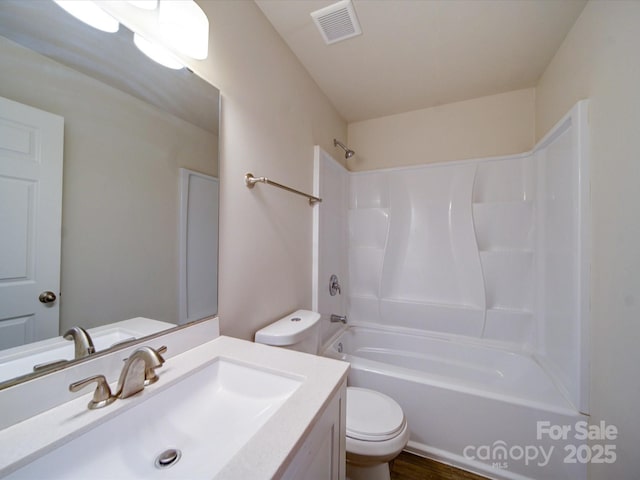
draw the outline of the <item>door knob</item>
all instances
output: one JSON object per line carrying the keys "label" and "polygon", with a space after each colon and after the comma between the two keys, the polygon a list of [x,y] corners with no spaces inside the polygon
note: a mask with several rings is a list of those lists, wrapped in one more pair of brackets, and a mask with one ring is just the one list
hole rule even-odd
{"label": "door knob", "polygon": [[49,291],[43,291],[39,296],[39,301],[42,303],[50,303],[55,302],[57,298],[55,294],[53,292]]}

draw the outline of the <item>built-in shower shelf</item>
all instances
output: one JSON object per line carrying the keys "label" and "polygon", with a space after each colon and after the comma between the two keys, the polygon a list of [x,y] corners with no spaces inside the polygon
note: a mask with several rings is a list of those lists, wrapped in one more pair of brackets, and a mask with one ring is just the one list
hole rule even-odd
{"label": "built-in shower shelf", "polygon": [[488,309],[493,309],[505,311],[514,310],[530,310],[532,303],[534,252],[530,250],[510,249],[499,249],[480,252],[480,256],[485,284],[486,302]]}
{"label": "built-in shower shelf", "polygon": [[501,307],[495,307],[491,308],[486,308],[487,314],[494,314],[492,313],[498,314],[518,316],[526,317],[530,317],[533,315],[533,311],[530,309],[521,309]]}
{"label": "built-in shower shelf", "polygon": [[422,300],[411,298],[384,297],[379,300],[382,302],[399,303],[408,305],[412,305],[424,307],[430,307],[446,309],[459,310],[480,311],[484,311],[484,307],[473,305],[460,304],[442,303],[434,301]]}
{"label": "built-in shower shelf", "polygon": [[487,249],[480,249],[479,252],[481,256],[500,255],[531,255],[535,252],[531,249],[525,248],[521,249],[517,248],[489,248]]}
{"label": "built-in shower shelf", "polygon": [[497,207],[502,208],[504,207],[509,208],[513,208],[530,207],[534,204],[532,200],[504,200],[502,201],[474,201],[472,202],[474,206],[480,206],[480,208],[485,208]]}
{"label": "built-in shower shelf", "polygon": [[525,310],[501,308],[489,308],[486,312],[485,327],[483,333],[483,338],[507,343],[516,344],[522,347],[529,345],[533,342],[534,324],[533,313],[529,310]]}
{"label": "built-in shower shelf", "polygon": [[390,207],[384,206],[371,206],[369,207],[352,207],[348,208],[348,211],[351,212],[360,211],[364,212],[371,211],[379,211],[388,212],[389,208]]}
{"label": "built-in shower shelf", "polygon": [[368,250],[381,251],[385,250],[383,249],[385,248],[374,245],[358,245],[354,246],[348,246],[349,250],[359,250],[364,251]]}
{"label": "built-in shower shelf", "polygon": [[473,201],[479,203],[523,201],[532,198],[535,191],[535,178],[536,170],[532,159],[529,155],[518,158],[500,159],[479,163],[476,172],[473,191]]}
{"label": "built-in shower shelf", "polygon": [[377,296],[364,294],[350,293],[348,298],[352,298],[364,300],[375,300],[376,302],[380,299]]}
{"label": "built-in shower shelf", "polygon": [[[354,299],[372,301],[391,304],[395,303],[420,307],[456,310],[463,310],[477,312],[481,312],[486,309],[483,307],[471,305],[452,304],[429,301],[422,301],[414,299],[398,298],[390,298],[388,297],[380,298],[374,295],[371,295],[359,293],[350,293],[349,298]],[[498,307],[486,310],[494,310],[504,312],[527,313],[531,313],[530,311]]]}
{"label": "built-in shower shelf", "polygon": [[489,250],[479,250],[481,261],[484,265],[490,263],[490,262],[503,264],[503,268],[509,268],[511,263],[503,263],[509,261],[525,263],[530,266],[535,251],[528,249],[491,249]]}
{"label": "built-in shower shelf", "polygon": [[498,201],[476,202],[471,203],[475,209],[498,209],[503,210],[510,209],[514,210],[523,209],[531,209],[535,203],[531,200],[509,200],[507,201]]}

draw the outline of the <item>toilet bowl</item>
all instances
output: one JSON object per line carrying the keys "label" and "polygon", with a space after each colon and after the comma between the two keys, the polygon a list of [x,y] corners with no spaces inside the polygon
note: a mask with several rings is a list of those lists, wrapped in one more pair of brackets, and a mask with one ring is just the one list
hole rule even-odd
{"label": "toilet bowl", "polygon": [[[398,455],[406,445],[409,439],[409,429],[402,409],[398,403],[388,396],[373,390],[355,387],[347,387],[346,436],[347,478],[351,480],[390,480],[390,475],[388,462]],[[298,310],[258,331],[255,336],[255,342],[314,354],[318,354],[320,313],[303,310]]]}
{"label": "toilet bowl", "polygon": [[404,413],[399,405],[391,398],[379,392],[368,389],[353,387],[347,387],[346,435],[347,467],[347,477],[351,480],[389,480],[390,476],[388,462],[396,457],[406,445],[409,439],[409,431]]}

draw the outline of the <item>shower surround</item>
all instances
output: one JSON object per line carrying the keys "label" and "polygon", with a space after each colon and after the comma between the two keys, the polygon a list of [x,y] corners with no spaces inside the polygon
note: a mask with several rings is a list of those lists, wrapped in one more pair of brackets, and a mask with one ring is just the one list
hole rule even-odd
{"label": "shower surround", "polygon": [[[347,313],[350,328],[336,339],[336,326],[325,326],[326,354],[352,361],[351,384],[378,389],[394,397],[404,408],[412,433],[412,450],[500,478],[586,478],[585,464],[565,462],[567,444],[581,443],[538,438],[537,421],[573,426],[588,415],[588,382],[587,339],[589,283],[588,165],[586,151],[586,100],[577,104],[531,152],[513,156],[355,173],[350,173],[318,148],[316,152],[316,193],[324,199],[314,218],[314,307],[324,315]],[[555,447],[545,466],[515,458],[480,458],[464,448],[482,445],[509,448],[513,446]],[[331,298],[324,284],[332,272],[343,280],[343,296]]]}

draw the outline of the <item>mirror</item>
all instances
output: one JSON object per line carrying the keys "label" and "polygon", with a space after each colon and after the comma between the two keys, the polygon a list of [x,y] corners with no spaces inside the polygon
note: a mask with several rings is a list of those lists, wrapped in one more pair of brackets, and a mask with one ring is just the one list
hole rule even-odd
{"label": "mirror", "polygon": [[[215,297],[214,307],[209,306],[200,312],[200,317],[182,315],[179,281],[184,264],[181,253],[181,169],[196,172],[206,179],[218,176],[218,131],[219,91],[187,69],[172,70],[155,63],[138,50],[132,40],[133,34],[122,25],[117,33],[107,33],[96,30],[75,19],[50,0],[29,1],[4,0],[0,4],[0,97],[64,117],[60,285],[56,301],[59,306],[59,322],[52,336],[58,336],[75,325],[90,329],[137,317],[143,317],[163,322],[159,328],[215,314],[217,306],[217,271],[208,271],[208,298]],[[216,236],[204,246],[217,266],[217,180],[213,179],[216,195],[208,198],[215,211],[205,229]],[[0,324],[0,338],[8,339],[11,328],[26,339],[43,340],[32,336],[34,327],[15,321],[11,324],[3,320]],[[0,318],[18,318],[2,311],[8,302],[0,301]],[[10,207],[0,211],[0,220],[14,214]],[[0,283],[11,283],[11,278],[0,278]],[[5,341],[5,348],[17,345]]]}

